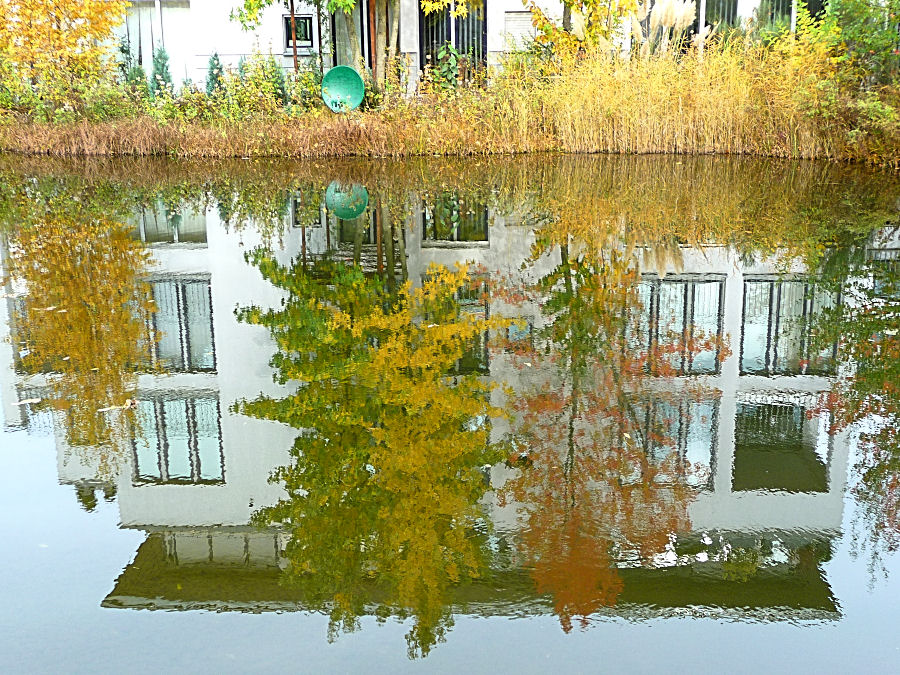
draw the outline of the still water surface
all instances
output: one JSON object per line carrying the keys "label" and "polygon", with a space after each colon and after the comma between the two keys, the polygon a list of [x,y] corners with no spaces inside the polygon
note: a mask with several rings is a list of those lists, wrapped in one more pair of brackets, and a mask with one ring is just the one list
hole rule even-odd
{"label": "still water surface", "polygon": [[0,564],[0,636],[5,670],[131,671],[444,671],[507,672],[723,669],[731,671],[898,670],[900,502],[900,370],[900,189],[896,177],[825,165],[716,159],[538,157],[494,161],[319,164],[0,161],[0,404],[0,526],[6,546]]}

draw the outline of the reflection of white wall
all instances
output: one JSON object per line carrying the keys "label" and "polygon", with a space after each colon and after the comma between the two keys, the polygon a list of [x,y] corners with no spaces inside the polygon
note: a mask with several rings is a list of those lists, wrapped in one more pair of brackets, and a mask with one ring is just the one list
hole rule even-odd
{"label": "reflection of white wall", "polygon": [[[8,427],[20,427],[23,423],[23,413],[21,408],[15,405],[18,399],[16,388],[17,378],[14,369],[14,346],[11,341],[10,330],[10,318],[12,314],[12,298],[6,297],[12,293],[11,283],[0,285],[0,328],[0,410],[3,416],[4,425]],[[0,235],[0,280],[8,274],[8,243],[5,235]]]}
{"label": "reflection of white wall", "polygon": [[[141,377],[141,391],[183,392],[187,396],[198,390],[217,390],[221,415],[221,431],[225,468],[225,483],[221,485],[133,485],[129,476],[120,485],[119,500],[122,523],[128,525],[158,525],[193,526],[219,524],[233,525],[246,524],[255,508],[275,502],[281,492],[280,486],[267,483],[268,471],[286,462],[295,431],[276,423],[250,418],[230,411],[235,402],[264,393],[274,395],[285,391],[274,384],[268,363],[275,349],[266,329],[241,323],[234,314],[238,306],[260,305],[265,307],[277,305],[282,296],[280,291],[264,280],[256,268],[244,261],[244,253],[260,243],[254,234],[230,232],[222,225],[214,209],[207,214],[207,248],[194,249],[162,248],[153,250],[157,265],[154,271],[175,274],[205,273],[210,275],[217,370],[215,374],[186,374]],[[289,233],[286,248],[279,256],[286,261],[300,242]]]}

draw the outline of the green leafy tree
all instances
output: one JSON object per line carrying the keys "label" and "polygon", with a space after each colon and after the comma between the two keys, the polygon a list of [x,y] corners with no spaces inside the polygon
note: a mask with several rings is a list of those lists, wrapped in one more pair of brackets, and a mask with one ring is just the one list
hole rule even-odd
{"label": "green leafy tree", "polygon": [[900,22],[900,0],[831,0],[826,4],[825,27],[834,26],[838,28],[839,42],[837,46],[845,49],[839,60],[849,66],[860,80],[869,85],[885,84],[896,81],[900,75],[900,32],[897,27]]}

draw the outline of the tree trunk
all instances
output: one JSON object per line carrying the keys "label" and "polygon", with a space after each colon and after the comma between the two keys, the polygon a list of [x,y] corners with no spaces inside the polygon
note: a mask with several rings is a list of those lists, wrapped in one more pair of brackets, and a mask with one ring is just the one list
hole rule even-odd
{"label": "tree trunk", "polygon": [[564,31],[571,32],[572,27],[571,14],[571,7],[569,3],[564,0],[562,26]]}
{"label": "tree trunk", "polygon": [[375,69],[376,61],[375,57],[376,51],[376,0],[367,0],[368,14],[368,23],[367,27],[369,48],[368,59],[371,63],[373,80],[376,90],[379,89],[379,83],[375,73]]}
{"label": "tree trunk", "polygon": [[322,4],[323,0],[317,0],[316,4],[316,8],[318,32],[318,46],[319,68],[320,73],[324,72],[323,42],[322,15]]}
{"label": "tree trunk", "polygon": [[356,69],[363,68],[359,37],[355,22],[352,13],[342,12],[350,44],[352,66]]}
{"label": "tree trunk", "polygon": [[296,40],[296,24],[294,0],[289,0],[290,21],[291,27],[291,38],[293,62],[294,71],[296,74],[299,70]]}
{"label": "tree trunk", "polygon": [[376,18],[376,32],[375,47],[373,63],[373,78],[376,84],[376,88],[383,89],[386,81],[386,71],[385,67],[387,39],[387,14],[388,0],[379,0],[376,4],[377,17]]}
{"label": "tree trunk", "polygon": [[390,22],[390,30],[388,46],[388,50],[389,60],[393,63],[397,56],[399,51],[399,33],[400,13],[399,0],[390,0],[390,9],[391,13]]}

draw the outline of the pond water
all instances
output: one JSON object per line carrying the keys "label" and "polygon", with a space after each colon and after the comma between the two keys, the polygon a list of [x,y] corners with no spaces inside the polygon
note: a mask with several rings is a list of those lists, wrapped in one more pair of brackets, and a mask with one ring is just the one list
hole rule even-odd
{"label": "pond water", "polygon": [[900,669],[900,602],[900,341],[900,186],[895,176],[830,165],[752,160],[541,156],[500,160],[318,163],[0,160],[0,531],[6,544],[0,563],[0,649],[4,672],[65,671],[440,671],[508,672],[723,669],[733,672]]}

